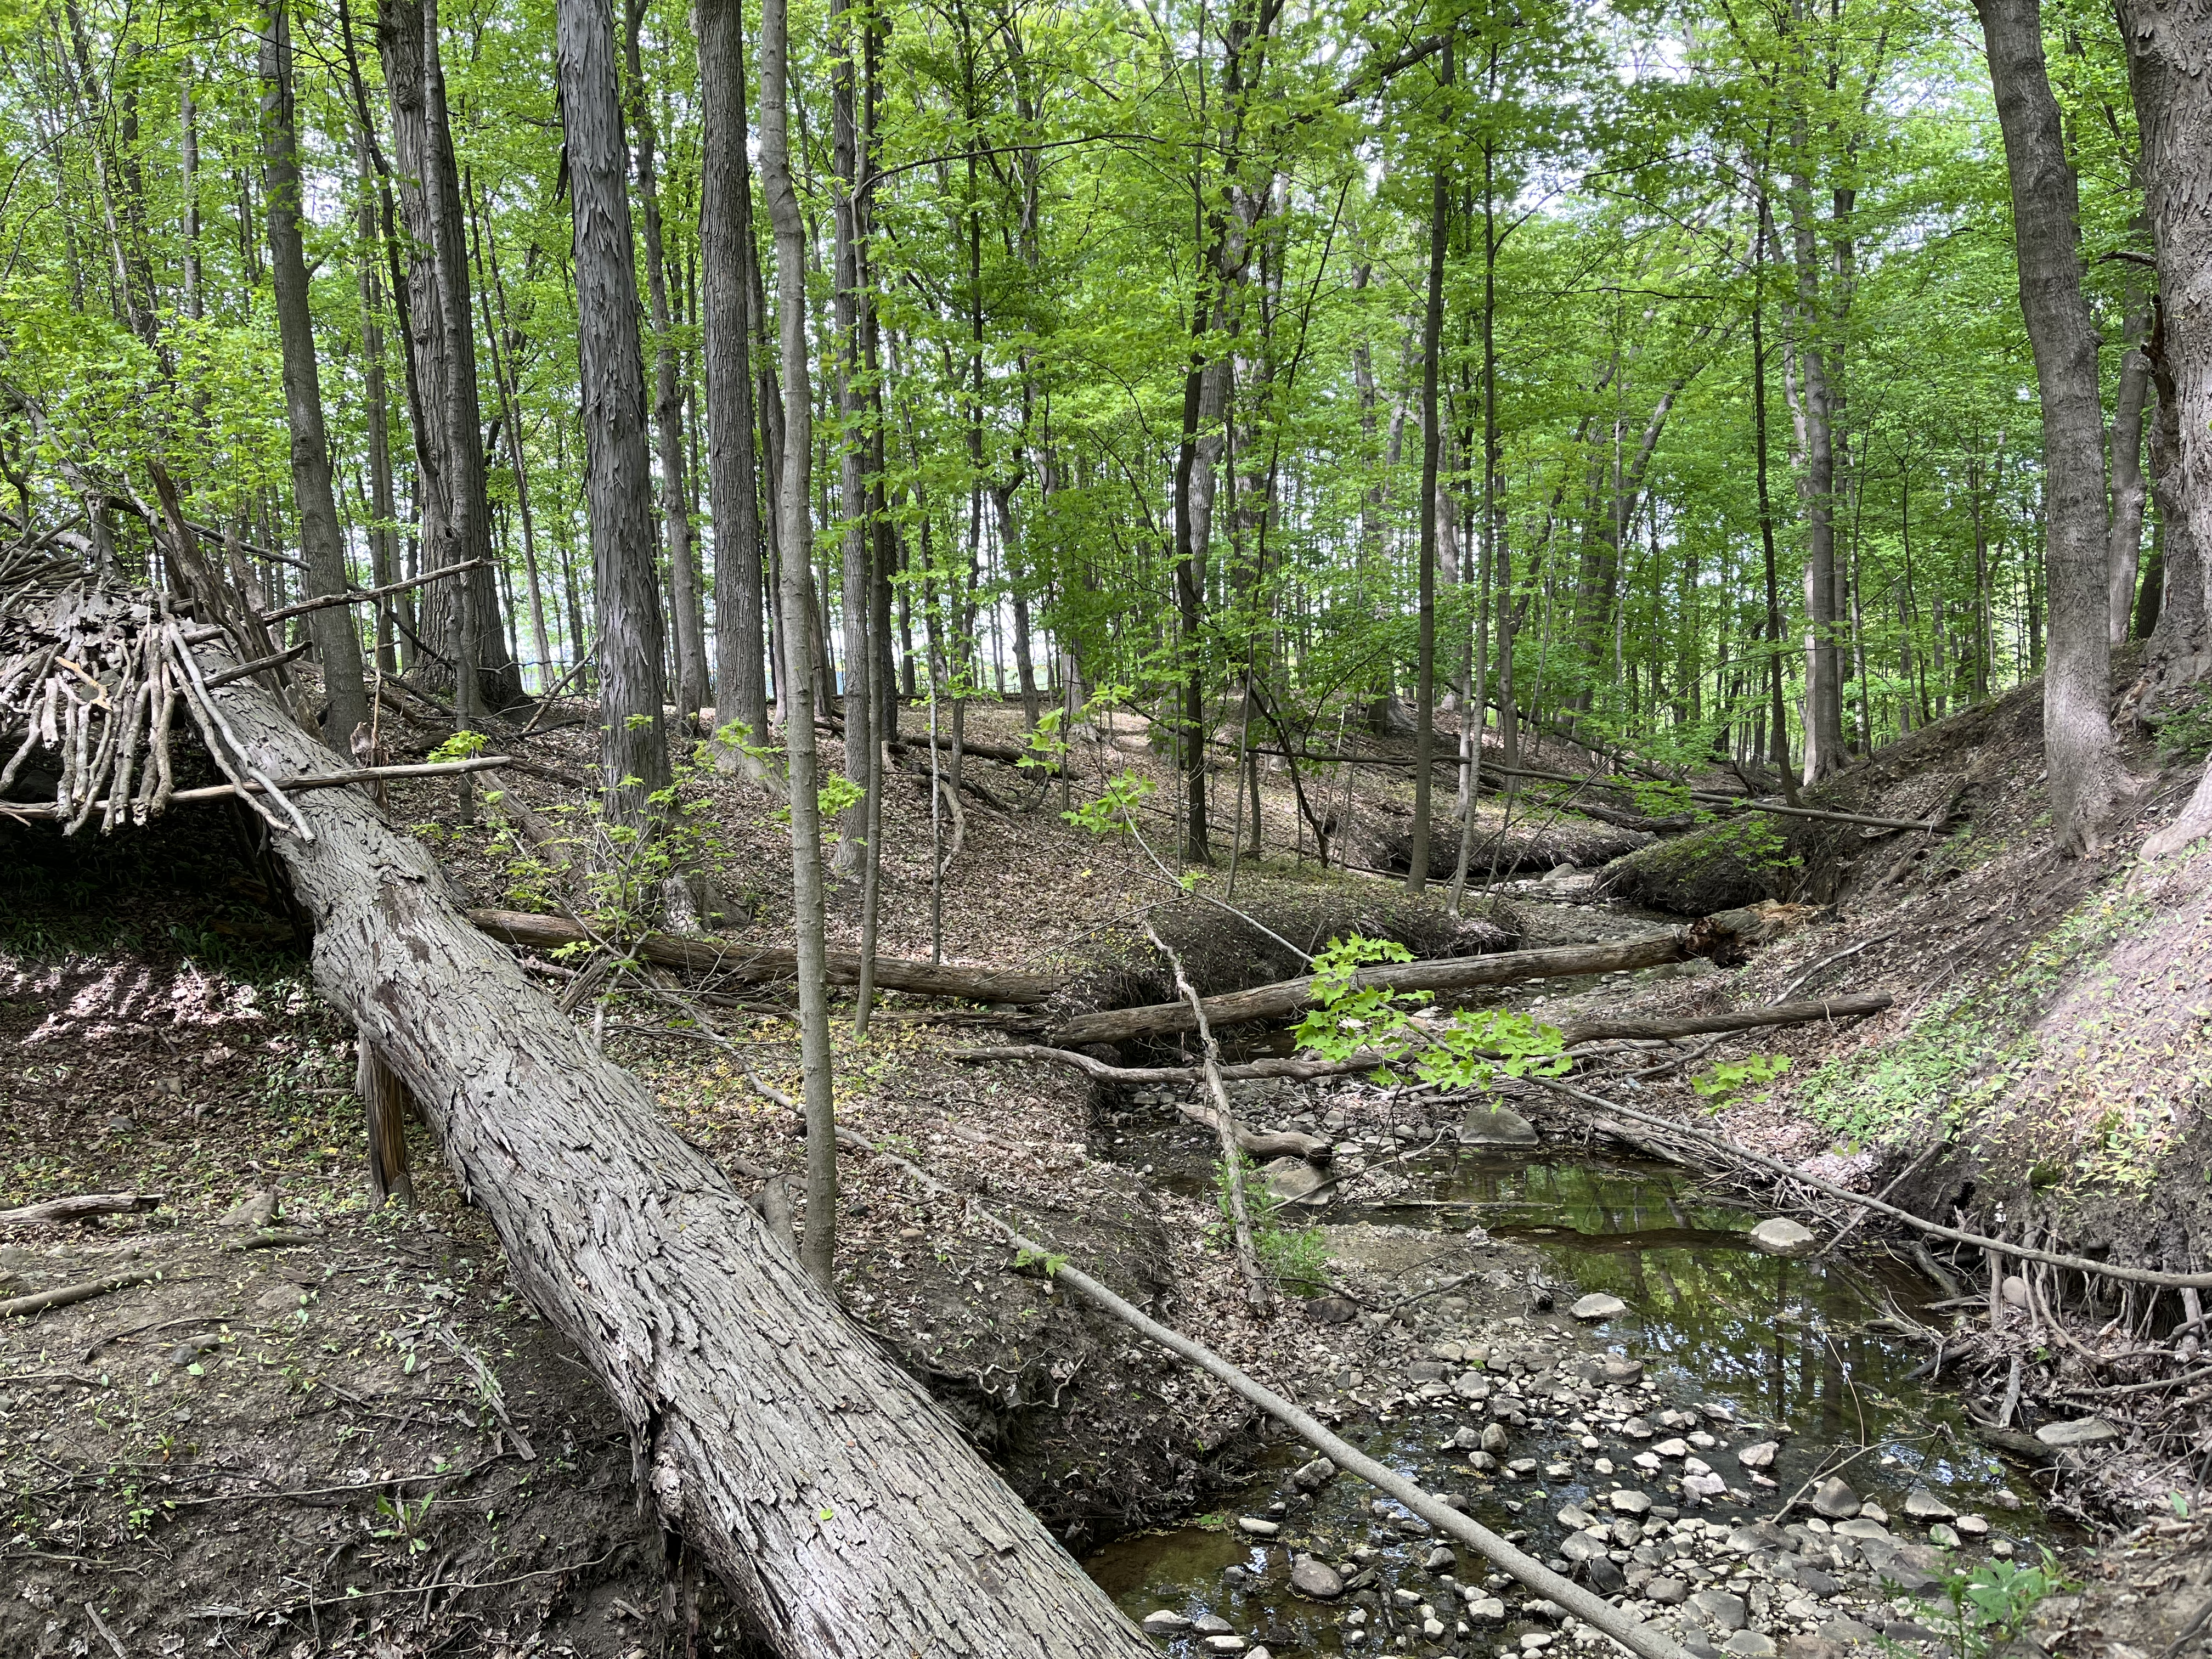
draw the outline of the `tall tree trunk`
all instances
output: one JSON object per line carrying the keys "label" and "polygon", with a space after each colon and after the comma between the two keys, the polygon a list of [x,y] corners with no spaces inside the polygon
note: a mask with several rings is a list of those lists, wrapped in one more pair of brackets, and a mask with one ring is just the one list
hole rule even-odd
{"label": "tall tree trunk", "polygon": [[[348,586],[342,535],[335,503],[301,229],[301,180],[297,154],[292,55],[287,0],[270,0],[258,48],[267,228],[280,341],[294,493],[307,581],[318,594],[343,593]],[[328,708],[324,724],[324,738],[338,753],[349,755],[351,735],[369,716],[358,636],[350,606],[335,605],[308,613],[307,628],[321,668]]]}
{"label": "tall tree trunk", "polygon": [[838,478],[842,538],[843,774],[860,794],[841,815],[833,866],[842,876],[856,872],[867,847],[870,803],[867,796],[873,705],[868,620],[872,599],[872,536],[866,481],[866,402],[860,387],[861,314],[871,301],[866,288],[866,209],[853,46],[862,13],[842,0],[832,0],[832,136],[834,252],[835,399],[839,419]]}
{"label": "tall tree trunk", "polygon": [[683,390],[672,330],[657,172],[656,131],[641,64],[640,35],[646,9],[645,0],[626,0],[625,59],[629,79],[629,118],[654,347],[653,422],[658,448],[661,518],[666,538],[676,664],[676,700],[681,723],[690,727],[709,701],[700,574],[694,540],[684,442]]}
{"label": "tall tree trunk", "polygon": [[788,39],[786,0],[763,0],[761,64],[761,170],[775,239],[784,392],[783,472],[778,495],[782,526],[779,600],[786,647],[783,667],[789,686],[787,726],[794,913],[807,1152],[802,1261],[818,1286],[830,1291],[836,1235],[837,1182],[827,1005],[814,684],[806,644],[811,625],[810,489],[812,417],[805,290],[805,228],[790,169],[788,131]]}
{"label": "tall tree trunk", "polygon": [[[1431,837],[1435,686],[1435,608],[1438,519],[1437,483],[1442,447],[1438,388],[1443,307],[1443,269],[1447,252],[1450,198],[1450,168],[1440,159],[1434,173],[1429,242],[1429,267],[1422,340],[1422,465],[1417,575],[1417,645],[1414,790],[1407,891],[1419,895],[1426,885]],[[1446,35],[1439,80],[1448,96],[1453,76],[1453,40]]]}
{"label": "tall tree trunk", "polygon": [[[2212,668],[2212,222],[2204,216],[2202,183],[2205,155],[2212,153],[2212,80],[2205,71],[2212,33],[2202,13],[2171,0],[2121,0],[2118,9],[2141,143],[2138,171],[2144,181],[2159,275],[2160,299],[2148,354],[2157,379],[2159,400],[2153,434],[2154,489],[2160,515],[2164,599],[2151,640],[2161,680],[2170,685],[2193,680]],[[2168,439],[2161,456],[2160,433]]]}
{"label": "tall tree trunk", "polygon": [[[754,745],[767,742],[768,721],[762,614],[764,569],[750,351],[750,312],[747,289],[752,234],[741,0],[701,0],[697,23],[704,150],[701,181],[701,306],[707,386],[708,496],[714,539],[715,707],[717,728],[742,720]],[[744,764],[742,752],[732,745],[718,744],[714,753],[720,769],[734,772]]]}
{"label": "tall tree trunk", "polygon": [[2107,441],[2108,510],[2106,526],[2106,562],[2109,640],[2115,647],[2127,641],[2136,597],[2148,491],[2142,461],[2146,400],[2150,383],[2150,363],[2141,344],[2151,323],[2148,307],[2134,308],[2124,331],[2128,343],[2121,366]]}
{"label": "tall tree trunk", "polygon": [[[368,532],[374,586],[385,586],[399,580],[395,500],[391,453],[381,281],[378,268],[380,246],[367,134],[356,134],[359,210],[359,285],[362,313],[364,392],[371,525]],[[391,599],[378,603],[375,612],[375,653],[380,672],[388,677],[398,673],[398,659]]]}
{"label": "tall tree trunk", "polygon": [[2124,782],[2108,713],[2110,653],[2098,340],[2081,287],[2077,185],[2065,149],[2061,114],[2050,88],[2043,51],[2039,0],[1977,0],[2011,180],[2022,311],[2034,356],[2041,403],[2046,493],[2045,561],[2049,635],[2044,701],[2045,747],[2055,841],[2063,853],[2087,854],[2099,847]]}
{"label": "tall tree trunk", "polygon": [[671,776],[664,723],[663,633],[653,550],[646,408],[634,247],[628,203],[623,125],[617,84],[612,19],[595,0],[560,0],[556,20],[558,88],[569,182],[586,456],[585,487],[595,584],[601,697],[601,759],[609,821],[642,831],[650,816],[648,797],[667,786]]}
{"label": "tall tree trunk", "polygon": [[1766,210],[1763,198],[1758,203],[1759,227],[1755,231],[1754,282],[1752,314],[1755,477],[1766,609],[1771,754],[1787,800],[1794,805],[1797,798],[1789,749],[1782,660],[1784,641],[1770,475],[1770,448],[1767,411],[1767,374],[1764,320],[1764,272],[1765,268]]}
{"label": "tall tree trunk", "polygon": [[481,560],[477,568],[422,595],[422,629],[427,642],[441,654],[420,665],[437,683],[457,675],[465,659],[475,665],[466,687],[456,684],[457,709],[507,706],[521,698],[520,672],[507,647],[490,562],[492,550],[464,211],[441,65],[437,0],[379,0],[379,48],[386,70],[403,217],[410,242],[410,341],[419,396],[417,453],[428,487],[423,532],[436,566]]}

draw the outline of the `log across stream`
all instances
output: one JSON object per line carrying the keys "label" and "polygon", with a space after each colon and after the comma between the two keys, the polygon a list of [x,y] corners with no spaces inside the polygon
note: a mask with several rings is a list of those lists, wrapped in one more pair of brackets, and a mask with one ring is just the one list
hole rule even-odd
{"label": "log across stream", "polygon": [[[2038,1510],[2027,1469],[2007,1465],[1974,1438],[1955,1399],[1911,1379],[1926,1348],[1865,1328],[1892,1301],[1910,1310],[1936,1292],[1884,1255],[1863,1252],[1829,1264],[1760,1255],[1746,1240],[1756,1215],[1699,1199],[1680,1170],[1537,1149],[1450,1151],[1403,1165],[1373,1200],[1338,1206],[1325,1223],[1333,1255],[1413,1297],[1433,1285],[1444,1291],[1399,1310],[1414,1324],[1407,1341],[1381,1336],[1334,1380],[1341,1433],[1431,1491],[1463,1495],[1467,1512],[1552,1565],[1626,1599],[1630,1609],[1725,1659],[1780,1654],[1793,1636],[1916,1640],[1895,1603],[1899,1586],[1932,1584],[1949,1527],[1960,1567],[2005,1554],[2031,1562],[2071,1535]],[[1347,1478],[1301,1489],[1302,1448],[1268,1453],[1254,1483],[1193,1527],[1121,1540],[1085,1563],[1094,1577],[1178,1656],[1223,1653],[1229,1636],[1273,1653],[1537,1654],[1584,1650],[1556,1616]],[[1202,1183],[1202,1133],[1140,1109],[1128,1115],[1117,1156],[1151,1164],[1163,1185]],[[1845,1461],[1840,1476],[1886,1520],[1821,1519],[1802,1501],[1778,1528],[1745,1533],[1822,1468]],[[1511,1278],[1522,1313],[1497,1318],[1498,1285],[1477,1286],[1474,1306],[1443,1282],[1467,1273]],[[1687,1500],[1682,1480],[1702,1467],[1750,1502]],[[1592,1325],[1567,1312],[1587,1293],[1616,1295],[1627,1310]],[[1525,1295],[1530,1246],[1551,1304],[1538,1312]],[[1308,1583],[1344,1593],[1322,1598],[1292,1587],[1294,1564],[1310,1554]],[[1494,1425],[1505,1443],[1486,1454],[1478,1437]],[[1280,1528],[1271,1537],[1246,1529],[1246,1516]]]}

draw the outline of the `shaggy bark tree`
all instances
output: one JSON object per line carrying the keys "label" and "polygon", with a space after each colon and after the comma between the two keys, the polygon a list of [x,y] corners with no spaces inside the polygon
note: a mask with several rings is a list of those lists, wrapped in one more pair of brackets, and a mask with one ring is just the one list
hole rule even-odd
{"label": "shaggy bark tree", "polygon": [[[1407,891],[1416,894],[1424,890],[1428,875],[1431,808],[1431,764],[1434,745],[1436,569],[1437,544],[1437,482],[1442,448],[1438,390],[1443,310],[1443,282],[1449,220],[1451,171],[1448,161],[1439,159],[1435,170],[1429,229],[1429,264],[1422,339],[1421,418],[1423,429],[1419,519],[1414,793]],[[1449,35],[1443,49],[1439,80],[1447,98],[1453,77],[1453,47]],[[1473,719],[1472,711],[1462,708],[1462,719]]]}
{"label": "shaggy bark tree", "polygon": [[[420,1102],[460,1188],[499,1231],[515,1279],[601,1380],[629,1431],[642,1496],[705,1555],[769,1650],[790,1658],[925,1654],[1142,1659],[1154,1650],[961,1437],[946,1415],[808,1278],[714,1165],[669,1127],[649,1091],[615,1066],[532,984],[512,957],[463,918],[422,844],[391,829],[362,792],[337,788],[294,798],[315,837],[276,836],[295,896],[315,921],[315,982]],[[337,769],[264,690],[245,679],[214,693],[243,750],[264,773],[286,777]],[[210,675],[232,665],[218,647],[202,653]]]}
{"label": "shaggy bark tree", "polygon": [[2043,48],[2039,0],[1977,0],[2011,181],[2022,312],[2033,352],[2041,403],[2045,489],[2045,584],[2049,619],[2044,701],[2045,749],[2056,844],[2065,853],[2087,855],[2098,848],[2124,782],[2108,711],[2110,665],[2102,430],[2097,337],[2081,286],[2077,183],[2065,149],[2061,114],[2050,87]]}
{"label": "shaggy bark tree", "polygon": [[841,816],[834,865],[842,876],[854,872],[867,848],[871,740],[874,715],[867,622],[871,601],[871,533],[865,483],[866,404],[859,385],[861,321],[873,298],[866,286],[866,208],[852,41],[860,27],[859,11],[842,0],[835,0],[830,17],[835,52],[831,60],[834,252],[835,396],[839,420],[839,496],[844,524],[842,539],[843,774],[861,794]]}
{"label": "shaggy bark tree", "polygon": [[810,464],[812,439],[805,300],[805,227],[790,169],[788,137],[788,38],[786,0],[766,0],[763,9],[761,166],[775,246],[785,418],[779,506],[781,520],[779,595],[785,649],[780,694],[787,685],[791,836],[807,1161],[801,1255],[808,1271],[825,1291],[830,1287],[836,1213],[836,1127],[830,1066],[817,760],[815,735],[816,681],[804,643],[814,624],[809,562],[803,550],[811,544]]}
{"label": "shaggy bark tree", "polygon": [[[342,593],[348,586],[342,535],[336,507],[300,222],[301,195],[288,0],[270,0],[259,46],[267,231],[279,335],[294,491],[307,578],[316,595]],[[333,605],[309,613],[307,623],[322,672],[327,705],[323,735],[334,749],[345,755],[353,732],[369,719],[359,638],[348,607]]]}
{"label": "shaggy bark tree", "polygon": [[[740,0],[700,0],[698,42],[704,135],[701,185],[701,305],[707,386],[708,495],[714,541],[715,708],[718,727],[741,720],[756,744],[765,743],[768,724],[762,614],[764,572],[745,273],[752,233]],[[739,769],[744,757],[734,746],[716,744],[716,763],[723,771]]]}
{"label": "shaggy bark tree", "polygon": [[653,562],[647,447],[647,417],[639,331],[635,252],[628,204],[623,123],[617,91],[611,16],[592,0],[561,0],[556,21],[560,108],[567,148],[586,459],[585,486],[595,580],[601,701],[601,759],[611,819],[635,829],[647,822],[649,795],[666,787],[671,777],[664,726],[663,630]]}

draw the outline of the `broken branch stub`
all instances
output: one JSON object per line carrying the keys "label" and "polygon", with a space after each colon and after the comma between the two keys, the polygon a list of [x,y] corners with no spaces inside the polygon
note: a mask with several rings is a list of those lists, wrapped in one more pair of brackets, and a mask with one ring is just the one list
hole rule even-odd
{"label": "broken branch stub", "polygon": [[[782,1655],[1026,1655],[1139,1659],[1151,1646],[964,1441],[944,1413],[813,1285],[717,1169],[673,1132],[640,1081],[604,1059],[499,948],[464,918],[424,848],[389,828],[361,795],[336,790],[301,797],[317,837],[276,836],[272,843],[316,925],[313,975],[422,1103],[461,1188],[497,1228],[518,1282],[601,1379],[631,1436],[637,1473],[666,1524],[701,1549],[769,1649]],[[222,690],[232,728],[260,769],[290,774],[325,769],[329,758],[258,685],[242,682]]]}

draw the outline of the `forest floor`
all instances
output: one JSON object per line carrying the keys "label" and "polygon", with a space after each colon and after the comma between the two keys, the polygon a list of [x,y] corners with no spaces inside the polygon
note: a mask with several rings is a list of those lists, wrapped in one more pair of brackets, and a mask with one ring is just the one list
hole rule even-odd
{"label": "forest floor", "polygon": [[[134,1269],[156,1277],[0,1329],[0,1461],[11,1508],[0,1536],[0,1652],[646,1655],[738,1650],[720,1599],[638,1514],[622,1428],[571,1349],[514,1293],[489,1225],[456,1194],[420,1130],[413,1211],[368,1205],[348,1031],[310,989],[302,943],[253,853],[213,811],[102,846],[61,848],[4,831],[11,887],[0,940],[0,1205],[84,1191],[159,1191],[159,1210],[97,1224],[0,1229],[0,1297]],[[1824,787],[1826,805],[1912,817],[1959,796],[1962,827],[1937,836],[1821,826],[1753,835],[1738,821],[1650,846],[1604,878],[1651,906],[1722,887],[1803,904],[1796,929],[1741,966],[1516,987],[1501,1000],[1537,1012],[1702,1012],[1832,990],[1890,989],[1898,1006],[1861,1026],[1802,1026],[1700,1048],[1638,1088],[1641,1109],[1707,1126],[1859,1192],[1887,1186],[1917,1212],[2120,1259],[2203,1265],[2203,1030],[2212,857],[2141,869],[2134,849],[2185,797],[2194,768],[2131,750],[2145,786],[2126,836],[2097,860],[2060,862],[2042,848],[2033,689],[1916,734]],[[991,1017],[890,995],[866,1044],[837,1028],[840,1119],[994,1204],[1138,1302],[1328,1416],[1376,1410],[1374,1384],[1464,1333],[1587,1353],[1597,1342],[1549,1306],[1536,1254],[1494,1238],[1468,1241],[1459,1259],[1304,1259],[1283,1312],[1247,1308],[1210,1188],[1208,1132],[1170,1128],[1073,1071],[956,1060]],[[1069,1305],[967,1219],[857,1152],[845,1158],[838,1279],[848,1310],[918,1375],[1072,1548],[1183,1517],[1255,1469],[1269,1439],[1241,1401]],[[2173,1298],[2118,1297],[2074,1276],[1999,1287],[2000,1319],[1957,1313],[1945,1373],[1992,1418],[2014,1355],[2025,1362],[2016,1424],[2106,1415],[2123,1433],[2116,1455],[2062,1454],[2035,1478],[2118,1547],[2043,1635],[2052,1650],[2158,1659],[2212,1588],[2200,1529],[2203,1382],[2168,1383],[2197,1346]],[[1142,844],[1062,823],[1056,787],[975,757],[958,826],[910,773],[888,788],[882,951],[929,957],[932,847],[957,842],[938,905],[946,960],[1063,969],[1056,1011],[1166,1000],[1173,989],[1138,925],[1152,917],[1211,994],[1296,972],[1292,958],[1170,881]],[[1411,799],[1403,768],[1308,765],[1299,781],[1354,870],[1320,870],[1286,771],[1262,770],[1261,855],[1241,854],[1233,902],[1306,951],[1352,930],[1400,937],[1423,955],[1615,936],[1656,924],[1601,895],[1586,867],[1650,839],[1552,805],[1511,824],[1486,794],[1477,826],[1500,878],[1462,922],[1382,878]],[[607,1051],[649,1080],[678,1128],[711,1155],[791,1170],[797,1123],[649,992],[629,989],[601,1015]],[[1461,1103],[1346,1079],[1309,1089],[1239,1089],[1248,1121],[1325,1133],[1383,1191],[1393,1158],[1456,1127]],[[758,939],[788,938],[787,836],[773,799],[742,781],[691,775],[696,847]],[[432,840],[467,902],[538,908],[547,877],[500,837],[495,813],[457,825],[450,784],[398,786],[392,814]],[[1122,772],[1155,782],[1141,822],[1161,857],[1175,839],[1170,769],[1127,714],[1071,748],[1075,804]],[[528,761],[504,781],[540,811],[583,822],[593,757],[581,722],[502,745]],[[795,1035],[773,988],[748,988],[715,1024],[767,1084],[796,1093]],[[1790,1059],[1787,1076],[1711,1109],[1686,1079],[1750,1053]],[[1411,1273],[1473,1273],[1456,1296],[1394,1312]],[[1209,896],[1225,896],[1234,775],[1224,767]],[[971,738],[1018,744],[1018,710],[975,706]],[[858,943],[858,882],[831,895],[832,944]],[[1518,1099],[1549,1139],[1588,1139],[1548,1098]],[[1634,1052],[1599,1060],[1577,1081],[1610,1093]],[[394,724],[394,758],[416,758],[442,734]],[[1551,742],[1524,764],[1581,772],[1589,757]],[[1981,1265],[1948,1261],[1971,1294]]]}

